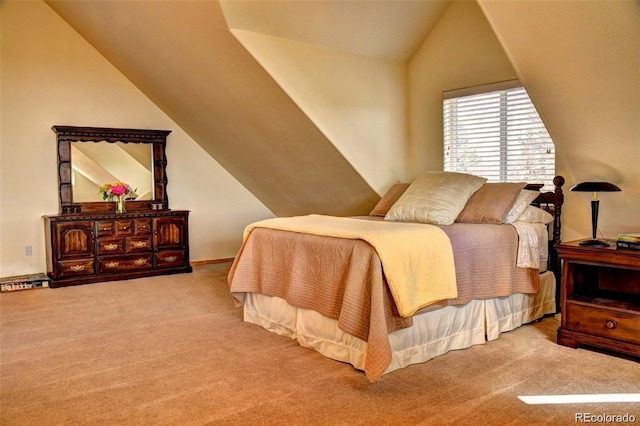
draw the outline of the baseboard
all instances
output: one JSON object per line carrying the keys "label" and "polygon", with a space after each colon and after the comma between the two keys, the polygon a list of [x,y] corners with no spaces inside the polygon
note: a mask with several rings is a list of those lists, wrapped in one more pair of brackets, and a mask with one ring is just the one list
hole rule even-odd
{"label": "baseboard", "polygon": [[211,264],[213,264],[231,262],[235,259],[232,257],[233,258],[212,259],[195,261],[191,261],[190,264],[192,267],[201,266]]}

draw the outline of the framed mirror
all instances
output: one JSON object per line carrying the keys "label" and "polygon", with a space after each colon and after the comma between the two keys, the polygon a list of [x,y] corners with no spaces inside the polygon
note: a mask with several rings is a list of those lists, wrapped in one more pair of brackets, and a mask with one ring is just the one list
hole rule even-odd
{"label": "framed mirror", "polygon": [[53,131],[57,134],[59,197],[60,214],[87,213],[114,213],[114,202],[103,201],[100,189],[106,183],[126,182],[134,192],[125,203],[129,212],[168,209],[166,165],[166,138],[172,131],[62,126],[52,126]]}

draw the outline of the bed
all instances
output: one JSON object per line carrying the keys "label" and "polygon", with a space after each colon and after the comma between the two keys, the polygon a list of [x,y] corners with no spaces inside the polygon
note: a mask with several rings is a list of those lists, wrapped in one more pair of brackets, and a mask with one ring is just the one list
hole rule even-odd
{"label": "bed", "polygon": [[256,324],[274,333],[289,337],[329,358],[349,363],[373,381],[397,369],[426,361],[449,351],[463,349],[497,339],[498,335],[557,311],[559,263],[553,244],[560,241],[563,177],[554,177],[554,191],[540,192],[541,184],[496,184],[468,175],[444,172],[430,172],[411,183],[396,183],[384,196],[368,216],[343,218],[315,215],[271,219],[250,224],[245,230],[242,247],[235,259],[229,274],[230,291],[237,305],[243,307],[244,321]]}

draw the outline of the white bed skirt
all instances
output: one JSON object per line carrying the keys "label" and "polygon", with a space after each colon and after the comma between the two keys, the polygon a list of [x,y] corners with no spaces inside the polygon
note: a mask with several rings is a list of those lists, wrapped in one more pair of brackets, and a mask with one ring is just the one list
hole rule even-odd
{"label": "white bed skirt", "polygon": [[[452,350],[463,349],[497,339],[500,333],[509,331],[543,316],[555,312],[555,278],[551,270],[540,275],[540,290],[536,295],[516,294],[506,297],[484,300],[475,300],[460,306],[450,306],[416,316],[412,327],[391,332],[389,336],[392,352],[392,361],[385,374],[412,364],[421,363]],[[328,358],[350,363],[357,369],[364,370],[367,342],[345,333],[338,328],[337,321],[323,316],[315,311],[293,307],[280,298],[251,293],[246,296],[244,307],[244,320],[261,326],[267,330],[297,340],[301,346],[312,348]]]}

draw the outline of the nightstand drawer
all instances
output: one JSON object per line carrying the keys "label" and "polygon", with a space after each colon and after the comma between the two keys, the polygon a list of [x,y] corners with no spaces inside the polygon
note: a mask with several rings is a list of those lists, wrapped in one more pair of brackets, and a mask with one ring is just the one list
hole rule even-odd
{"label": "nightstand drawer", "polygon": [[566,311],[566,328],[568,329],[608,338],[636,343],[640,343],[640,315],[636,315],[610,310],[588,305],[580,305],[567,302]]}

